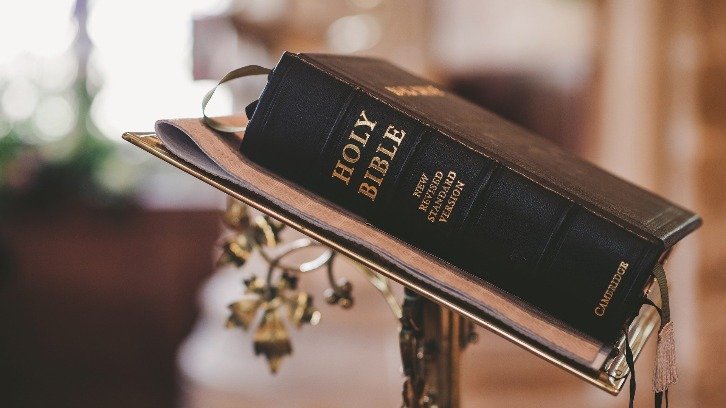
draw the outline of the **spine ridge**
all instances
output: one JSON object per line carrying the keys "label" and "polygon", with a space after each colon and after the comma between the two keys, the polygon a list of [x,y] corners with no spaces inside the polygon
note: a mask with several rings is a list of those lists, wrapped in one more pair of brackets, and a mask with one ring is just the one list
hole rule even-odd
{"label": "spine ridge", "polygon": [[451,234],[461,234],[463,229],[471,222],[470,218],[476,207],[478,201],[488,190],[494,174],[501,166],[499,162],[491,161],[491,165],[483,167],[477,177],[478,182],[470,204],[466,208],[463,212],[462,222]]}
{"label": "spine ridge", "polygon": [[506,170],[510,170],[499,162],[495,161],[492,169],[486,183],[476,196],[475,201],[472,205],[473,206],[472,211],[476,208],[476,212],[474,214],[475,219],[471,220],[469,225],[472,227],[480,222],[483,215],[487,207],[488,203],[487,199],[491,190],[495,188],[497,181],[501,181],[502,176]]}
{"label": "spine ridge", "polygon": [[339,131],[345,116],[349,111],[354,101],[358,94],[354,88],[347,97],[339,113],[335,119],[327,135],[324,139],[321,149],[321,157],[325,157],[326,154],[330,148],[331,141],[334,137]]}
{"label": "spine ridge", "polygon": [[[404,158],[403,162],[402,162],[400,171],[395,174],[393,181],[390,186],[392,191],[397,191],[400,185],[401,180],[404,175],[407,174],[407,170],[409,169],[409,164],[412,159],[416,155],[421,144],[422,139],[425,137],[426,129],[421,129],[418,133],[413,145],[408,153]],[[393,198],[393,194],[390,194],[386,197],[386,201],[382,203],[382,208],[390,205]]]}
{"label": "spine ridge", "polygon": [[573,212],[580,206],[570,201],[570,205],[566,208],[556,226],[545,247],[545,251],[535,267],[535,275],[539,276],[548,272],[554,257],[556,256],[560,249],[563,240],[568,228],[569,224],[568,222]]}

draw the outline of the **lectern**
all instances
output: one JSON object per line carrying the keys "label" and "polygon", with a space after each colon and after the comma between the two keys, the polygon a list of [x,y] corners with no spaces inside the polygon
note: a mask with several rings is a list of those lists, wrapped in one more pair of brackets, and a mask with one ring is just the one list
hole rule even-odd
{"label": "lectern", "polygon": [[[357,263],[370,282],[379,290],[400,322],[400,347],[404,374],[403,389],[403,406],[408,407],[459,407],[459,368],[462,350],[475,339],[473,324],[490,330],[541,358],[614,395],[619,393],[629,373],[625,357],[625,336],[607,353],[596,353],[590,364],[584,364],[568,352],[566,345],[571,343],[561,338],[553,339],[554,347],[545,339],[536,341],[527,333],[508,324],[495,309],[474,309],[448,288],[432,285],[420,276],[426,276],[426,269],[415,275],[360,248],[347,240],[341,240],[321,226],[308,221],[316,216],[307,207],[299,212],[287,212],[263,193],[209,173],[186,158],[183,149],[174,152],[152,133],[129,133],[123,135],[124,139],[149,153],[227,194],[232,200],[226,216],[233,222],[242,222],[245,205],[258,210],[266,216],[255,222],[257,234],[250,237],[255,242],[231,243],[225,249],[228,256],[244,259],[246,250],[253,247],[264,251],[264,246],[277,241],[276,232],[288,226],[310,237],[290,244],[291,249],[318,245],[324,248],[321,255],[300,265],[282,265],[283,261],[279,256],[266,258],[270,267],[266,279],[245,282],[249,293],[260,296],[232,306],[232,316],[228,324],[247,327],[261,304],[271,309],[287,304],[293,323],[315,322],[317,310],[311,308],[303,293],[292,298],[279,296],[281,290],[290,288],[309,271],[322,270],[329,274],[331,287],[325,299],[345,307],[351,289],[333,278],[332,259],[337,255],[342,255]],[[287,347],[285,341],[274,333],[274,327],[279,324],[274,313],[265,309],[262,323],[273,329],[259,331],[255,338],[256,351],[266,355],[272,369],[276,369],[275,359],[284,354]],[[627,338],[636,360],[659,322],[655,308],[644,308],[630,325]],[[405,287],[404,299],[401,304],[391,295],[388,279],[398,282]],[[271,278],[272,269],[282,266],[283,273],[289,274],[273,285]],[[416,251],[407,246],[406,251]],[[255,180],[248,181],[254,186]]]}

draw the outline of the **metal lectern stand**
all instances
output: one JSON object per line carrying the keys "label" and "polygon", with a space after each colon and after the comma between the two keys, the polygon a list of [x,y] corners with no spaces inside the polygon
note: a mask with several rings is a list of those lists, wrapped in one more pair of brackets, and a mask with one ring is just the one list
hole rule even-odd
{"label": "metal lectern stand", "polygon": [[[312,304],[312,295],[297,291],[297,279],[302,275],[320,270],[326,272],[330,287],[326,292],[326,302],[348,308],[353,305],[352,286],[344,279],[335,279],[333,264],[337,253],[305,237],[284,243],[279,236],[285,225],[266,216],[252,216],[243,203],[230,198],[223,220],[232,234],[223,241],[220,262],[241,267],[254,251],[258,251],[268,266],[265,276],[254,276],[245,281],[245,297],[230,305],[231,314],[227,326],[249,330],[259,314],[264,315],[256,329],[254,346],[257,354],[264,354],[273,372],[278,369],[280,360],[291,351],[290,340],[284,327],[280,323],[280,306],[290,305],[290,320],[293,325],[314,324],[319,320],[319,313]],[[402,395],[403,406],[407,408],[429,407],[454,408],[459,407],[459,378],[460,354],[467,344],[475,340],[474,325],[458,314],[427,299],[405,287],[402,305],[394,296],[386,278],[359,264],[355,264],[385,299],[394,315],[400,322],[399,342],[404,376]],[[288,256],[300,250],[318,247],[320,254],[304,261],[290,262]]]}
{"label": "metal lectern stand", "polygon": [[473,325],[458,314],[432,302],[406,288],[401,322],[400,339],[401,354],[405,378],[403,390],[403,407],[459,407],[460,397],[459,393],[460,361],[461,353],[467,344],[476,340]]}

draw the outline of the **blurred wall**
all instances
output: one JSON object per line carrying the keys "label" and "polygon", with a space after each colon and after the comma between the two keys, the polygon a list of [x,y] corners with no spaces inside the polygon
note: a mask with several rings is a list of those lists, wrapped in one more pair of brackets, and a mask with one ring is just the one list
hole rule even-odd
{"label": "blurred wall", "polygon": [[0,407],[148,407],[175,406],[178,398],[175,370],[175,350],[190,328],[196,314],[193,300],[198,286],[211,272],[211,252],[219,230],[217,212],[114,212],[79,207],[39,213],[19,214],[0,223],[0,236],[4,237],[4,255],[12,260],[11,274],[0,283]]}

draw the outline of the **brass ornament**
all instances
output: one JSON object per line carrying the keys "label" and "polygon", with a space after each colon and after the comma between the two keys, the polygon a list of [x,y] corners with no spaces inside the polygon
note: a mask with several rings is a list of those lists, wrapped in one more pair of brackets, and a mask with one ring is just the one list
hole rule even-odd
{"label": "brass ornament", "polygon": [[[267,265],[265,273],[252,274],[243,280],[244,292],[242,297],[228,306],[230,313],[225,327],[253,331],[253,348],[255,355],[264,356],[273,375],[278,372],[284,359],[292,354],[293,348],[287,325],[300,329],[304,325],[317,326],[322,314],[314,305],[313,296],[297,289],[301,275],[325,269],[329,287],[323,292],[326,303],[348,309],[354,305],[353,286],[346,278],[336,278],[333,265],[337,253],[308,237],[282,243],[279,236],[285,225],[267,216],[252,216],[244,204],[231,199],[222,221],[233,233],[222,241],[219,265],[230,264],[240,268],[254,255],[259,255]],[[442,328],[424,318],[424,309],[435,306],[409,291],[402,306],[393,294],[387,278],[357,263],[357,268],[382,295],[401,325],[399,340],[405,379],[403,386],[403,407],[437,407],[441,402],[454,400],[454,390],[430,382],[436,375],[437,363],[444,356],[432,346],[440,338],[432,338],[430,333]],[[456,342],[452,343],[450,349],[456,353],[477,339],[472,324],[456,317]],[[313,259],[302,262],[288,262],[291,254],[316,246],[324,251]],[[453,363],[459,359],[449,355],[446,365]],[[436,313],[445,313],[436,305]],[[434,309],[426,313],[434,315]]]}
{"label": "brass ornament", "polygon": [[282,360],[285,356],[292,354],[292,345],[287,331],[285,327],[277,313],[275,308],[265,310],[261,323],[257,328],[254,335],[254,351],[256,355],[264,355],[268,362],[269,368],[273,374],[277,373]]}
{"label": "brass ornament", "polygon": [[279,279],[272,287],[262,278],[254,276],[243,281],[245,287],[244,296],[239,300],[229,305],[230,314],[225,327],[230,328],[238,327],[246,331],[255,328],[253,346],[256,355],[264,355],[273,374],[277,372],[284,357],[292,353],[292,347],[288,332],[281,317],[282,309],[287,306],[289,322],[298,329],[305,324],[316,325],[320,320],[320,313],[313,305],[313,298],[305,292],[289,293],[291,287],[288,279]]}
{"label": "brass ornament", "polygon": [[222,216],[222,220],[227,227],[239,232],[243,232],[249,226],[249,210],[247,206],[241,202],[229,196],[227,198],[227,208]]}
{"label": "brass ornament", "polygon": [[334,305],[336,304],[341,306],[342,308],[347,309],[351,308],[353,305],[352,288],[352,284],[343,278],[342,280],[330,288],[326,289],[324,293],[325,299],[328,304]]}
{"label": "brass ornament", "polygon": [[238,234],[225,239],[222,245],[222,253],[218,259],[217,266],[220,267],[229,264],[233,264],[237,267],[242,267],[251,256],[254,247],[245,234]]}
{"label": "brass ornament", "polygon": [[[309,293],[297,290],[301,275],[325,269],[330,286],[324,293],[327,302],[347,309],[353,306],[352,284],[345,279],[336,279],[333,268],[335,252],[313,240],[302,238],[281,244],[280,234],[286,226],[268,216],[252,216],[245,205],[235,200],[230,200],[222,222],[233,232],[221,242],[222,253],[217,265],[231,264],[240,268],[255,254],[259,254],[268,266],[264,274],[254,274],[243,280],[244,288],[243,297],[228,306],[230,313],[226,323],[227,328],[237,327],[246,330],[254,330],[253,346],[256,355],[264,355],[273,374],[278,371],[282,360],[292,353],[292,344],[282,316],[286,315],[289,324],[299,329],[304,325],[318,325],[322,315],[314,305],[313,298]],[[384,277],[369,271],[366,276],[384,295],[396,314],[397,304]],[[291,254],[316,246],[324,251],[316,257],[304,262],[288,262]]]}
{"label": "brass ornament", "polygon": [[294,301],[288,304],[289,308],[289,320],[298,328],[305,324],[317,325],[320,320],[321,314],[313,305],[313,300],[311,296],[304,292],[300,292],[294,300]]}
{"label": "brass ornament", "polygon": [[231,312],[226,324],[227,328],[239,327],[245,330],[247,330],[256,318],[259,307],[264,303],[257,297],[251,296],[240,299],[236,302],[229,305],[230,312]]}

